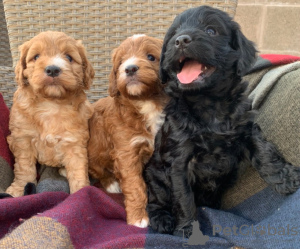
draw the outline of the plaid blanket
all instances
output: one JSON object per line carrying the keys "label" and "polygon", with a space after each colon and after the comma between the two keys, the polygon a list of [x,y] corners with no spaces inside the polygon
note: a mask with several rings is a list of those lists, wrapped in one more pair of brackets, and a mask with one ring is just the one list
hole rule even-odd
{"label": "plaid blanket", "polygon": [[[225,194],[221,211],[205,207],[198,207],[199,214],[198,219],[200,226],[196,227],[190,237],[186,239],[179,237],[154,233],[150,227],[143,229],[127,225],[122,194],[108,194],[97,185],[86,187],[72,195],[62,192],[48,192],[15,198],[4,198],[0,200],[0,248],[173,248],[229,248],[234,247],[251,248],[294,249],[299,248],[300,225],[300,190],[289,196],[280,196],[266,185],[250,165],[246,172],[242,175],[236,185]],[[283,155],[294,164],[299,165],[300,144],[299,133],[299,101],[300,57],[277,55],[262,55],[249,73],[245,78],[250,81],[250,96],[258,101],[256,106],[260,113],[257,119],[267,137],[274,141]],[[8,110],[4,105],[3,99],[0,93],[0,192],[10,184],[12,175],[12,166],[13,162],[5,140],[8,133]],[[278,109],[277,103],[283,105],[292,100],[287,105]],[[275,139],[278,132],[282,133],[279,140]],[[282,122],[289,117],[289,124]],[[257,87],[262,87],[258,92]],[[273,120],[268,116],[273,115]]]}

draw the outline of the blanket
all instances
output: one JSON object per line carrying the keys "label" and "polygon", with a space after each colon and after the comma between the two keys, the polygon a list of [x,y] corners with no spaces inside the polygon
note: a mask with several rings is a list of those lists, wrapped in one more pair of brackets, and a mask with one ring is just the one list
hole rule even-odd
{"label": "blanket", "polygon": [[[281,196],[268,187],[253,168],[249,166],[245,173],[241,175],[236,185],[225,194],[221,210],[216,210],[206,207],[198,207],[198,221],[194,221],[192,234],[187,238],[155,233],[150,227],[142,229],[126,224],[126,216],[122,194],[109,194],[97,184],[86,187],[71,195],[64,192],[46,192],[15,198],[6,197],[0,200],[0,248],[175,248],[196,248],[215,249],[236,248],[293,249],[300,248],[299,242],[300,230],[300,190],[290,196]],[[249,81],[249,95],[253,100],[259,112],[257,120],[268,140],[272,140],[287,160],[299,166],[300,143],[299,134],[299,115],[300,58],[296,57],[280,55],[261,55],[245,79]],[[0,95],[0,191],[6,187],[11,180],[11,171],[13,162],[5,140],[8,133],[7,125],[8,111]]]}
{"label": "blanket", "polygon": [[6,138],[9,134],[8,121],[9,123],[9,110],[5,104],[4,101],[3,97],[0,92],[0,193],[3,193],[10,184],[12,182],[13,176],[13,157],[8,147],[8,145],[6,141]]}

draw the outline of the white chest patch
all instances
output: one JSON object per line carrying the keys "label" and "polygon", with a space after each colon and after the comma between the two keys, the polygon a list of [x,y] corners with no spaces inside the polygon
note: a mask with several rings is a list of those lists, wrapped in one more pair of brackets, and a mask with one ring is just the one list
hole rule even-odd
{"label": "white chest patch", "polygon": [[164,121],[165,117],[165,115],[162,111],[162,109],[157,109],[157,106],[151,101],[139,101],[138,104],[139,109],[141,114],[144,115],[146,122],[146,126],[151,132],[154,137],[162,125]]}

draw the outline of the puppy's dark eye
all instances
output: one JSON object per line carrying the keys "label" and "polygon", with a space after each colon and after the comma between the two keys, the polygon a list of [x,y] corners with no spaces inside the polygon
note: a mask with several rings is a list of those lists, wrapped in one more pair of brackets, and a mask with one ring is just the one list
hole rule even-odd
{"label": "puppy's dark eye", "polygon": [[155,57],[153,55],[149,54],[147,56],[148,60],[153,61],[155,61]]}
{"label": "puppy's dark eye", "polygon": [[34,56],[34,60],[37,60],[38,59],[40,55],[38,54]]}
{"label": "puppy's dark eye", "polygon": [[73,59],[70,55],[66,55],[67,59],[71,62],[73,61]]}
{"label": "puppy's dark eye", "polygon": [[212,36],[216,35],[217,34],[216,30],[215,30],[212,28],[207,28],[205,31],[206,33]]}

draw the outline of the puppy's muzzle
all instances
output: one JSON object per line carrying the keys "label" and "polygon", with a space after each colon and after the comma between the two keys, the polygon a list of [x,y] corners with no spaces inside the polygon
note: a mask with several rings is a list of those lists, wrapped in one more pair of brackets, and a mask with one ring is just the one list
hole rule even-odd
{"label": "puppy's muzzle", "polygon": [[191,43],[192,39],[189,35],[180,35],[180,37],[179,35],[175,41],[175,47],[178,48],[185,48]]}
{"label": "puppy's muzzle", "polygon": [[45,69],[45,73],[49,76],[52,77],[56,77],[60,74],[61,70],[60,68],[54,65],[49,65],[51,66],[47,66]]}
{"label": "puppy's muzzle", "polygon": [[125,68],[125,72],[127,76],[132,76],[138,71],[139,67],[135,65],[130,65]]}

